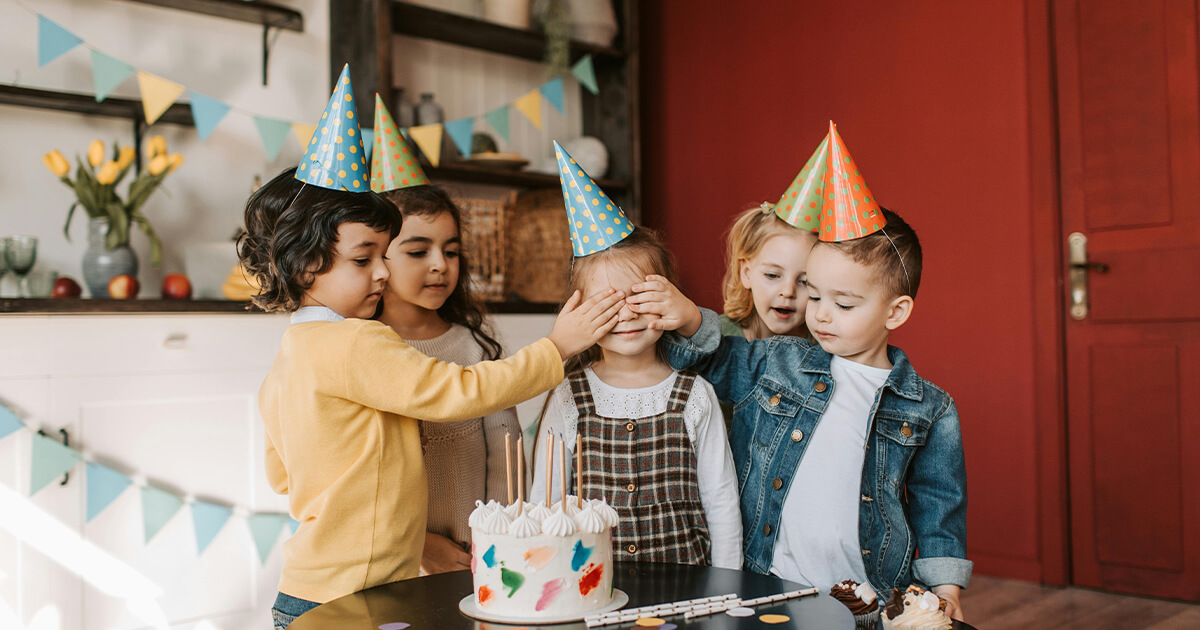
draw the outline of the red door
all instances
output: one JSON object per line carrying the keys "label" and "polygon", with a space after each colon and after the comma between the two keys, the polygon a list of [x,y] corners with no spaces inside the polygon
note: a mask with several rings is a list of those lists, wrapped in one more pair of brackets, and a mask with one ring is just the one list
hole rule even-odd
{"label": "red door", "polygon": [[1200,69],[1197,46],[1198,21],[1196,0],[1061,0],[1054,5],[1054,34],[1058,93],[1063,235],[1086,241],[1087,260],[1108,266],[1105,272],[1093,267],[1075,272],[1088,285],[1071,287],[1077,301],[1086,302],[1086,315],[1076,306],[1065,325],[1072,581],[1078,585],[1200,602]]}

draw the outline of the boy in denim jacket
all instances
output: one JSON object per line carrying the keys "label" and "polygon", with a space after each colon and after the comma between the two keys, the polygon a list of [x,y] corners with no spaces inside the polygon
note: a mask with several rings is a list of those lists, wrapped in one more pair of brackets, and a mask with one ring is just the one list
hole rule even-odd
{"label": "boy in denim jacket", "polygon": [[921,275],[921,248],[915,232],[896,214],[882,208],[886,229],[840,242],[818,241],[808,258],[806,321],[818,344],[785,335],[757,341],[721,336],[717,314],[697,307],[662,278],[648,277],[628,300],[639,311],[662,315],[655,327],[678,330],[663,337],[671,367],[697,371],[713,385],[720,400],[735,404],[731,444],[740,486],[746,568],[827,589],[844,578],[869,583],[882,594],[920,582],[948,601],[948,613],[961,620],[958,591],[967,586],[973,563],[965,559],[966,499],[965,465],[957,411],[949,394],[919,376],[901,349],[887,345],[889,334],[910,318]]}

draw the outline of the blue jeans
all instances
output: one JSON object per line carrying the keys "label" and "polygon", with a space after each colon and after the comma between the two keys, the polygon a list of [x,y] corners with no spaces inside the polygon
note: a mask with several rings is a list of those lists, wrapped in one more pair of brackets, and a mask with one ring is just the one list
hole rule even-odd
{"label": "blue jeans", "polygon": [[275,630],[284,630],[299,616],[320,605],[319,603],[301,599],[280,592],[271,611]]}

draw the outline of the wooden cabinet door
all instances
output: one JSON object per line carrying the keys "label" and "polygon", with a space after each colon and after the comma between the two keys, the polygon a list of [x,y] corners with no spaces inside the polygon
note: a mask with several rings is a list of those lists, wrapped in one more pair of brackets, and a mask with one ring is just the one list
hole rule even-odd
{"label": "wooden cabinet door", "polygon": [[1054,6],[1060,140],[1063,236],[1077,233],[1086,237],[1089,261],[1107,265],[1107,272],[1087,271],[1089,311],[1084,319],[1068,318],[1065,328],[1070,508],[1073,581],[1079,585],[1163,597],[1200,600],[1200,430],[1200,69],[1197,62],[1197,6],[1195,0],[1060,0]]}

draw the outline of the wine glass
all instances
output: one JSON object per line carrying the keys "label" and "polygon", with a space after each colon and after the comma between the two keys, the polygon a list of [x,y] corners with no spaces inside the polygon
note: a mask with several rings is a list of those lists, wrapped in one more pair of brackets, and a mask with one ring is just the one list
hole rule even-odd
{"label": "wine glass", "polygon": [[19,297],[30,297],[30,292],[26,276],[33,266],[36,259],[37,238],[29,235],[16,235],[5,238],[4,256],[8,266],[18,277]]}

